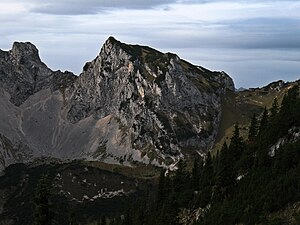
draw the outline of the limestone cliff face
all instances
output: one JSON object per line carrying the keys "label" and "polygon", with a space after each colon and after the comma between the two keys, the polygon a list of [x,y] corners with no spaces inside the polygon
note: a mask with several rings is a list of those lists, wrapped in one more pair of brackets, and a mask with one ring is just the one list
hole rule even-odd
{"label": "limestone cliff face", "polygon": [[[99,55],[93,61],[86,64],[82,73],[76,83],[74,89],[69,92],[68,99],[68,120],[75,123],[89,116],[99,119],[109,116],[118,124],[119,129],[115,141],[120,145],[119,150],[128,149],[127,154],[123,154],[123,160],[129,159],[138,160],[142,155],[145,161],[157,160],[162,161],[169,157],[179,156],[187,150],[207,151],[214,142],[221,114],[221,107],[220,97],[227,88],[234,89],[233,81],[223,72],[212,72],[201,67],[197,67],[182,60],[177,56],[169,53],[164,54],[148,47],[124,44],[110,37],[103,46]],[[99,145],[106,150],[105,154],[114,154],[116,150],[110,151],[111,145],[107,145],[108,140],[101,140]]]}
{"label": "limestone cliff face", "polygon": [[[53,72],[39,59],[38,51],[31,43],[15,43],[11,51],[7,52],[0,51],[0,74],[1,88],[0,102],[3,106],[0,110],[1,119],[0,132],[4,140],[11,143],[10,154],[13,161],[31,160],[42,156],[63,159],[72,159],[79,158],[118,163],[129,163],[136,161],[161,165],[169,164],[178,158],[196,151],[206,152],[214,142],[221,116],[221,96],[228,89],[234,90],[234,86],[230,77],[223,72],[212,72],[202,67],[195,66],[181,59],[176,55],[169,53],[164,54],[148,47],[135,45],[127,45],[110,37],[104,44],[98,56],[91,62],[87,62],[78,78],[71,73]],[[6,147],[0,146],[0,152],[4,154]],[[6,165],[3,155],[1,165]],[[17,160],[15,156],[17,152],[21,154]]]}

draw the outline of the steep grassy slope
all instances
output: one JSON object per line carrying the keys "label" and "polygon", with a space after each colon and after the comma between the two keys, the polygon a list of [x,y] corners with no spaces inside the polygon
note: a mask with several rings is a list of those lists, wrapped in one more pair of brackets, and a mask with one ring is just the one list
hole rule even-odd
{"label": "steep grassy slope", "polygon": [[239,92],[232,92],[228,91],[222,99],[222,116],[220,124],[218,133],[215,144],[212,150],[212,153],[215,154],[217,150],[220,150],[225,140],[229,141],[228,140],[232,135],[234,128],[235,123],[239,123],[241,130],[241,137],[247,137],[249,124],[254,113],[258,116],[262,113],[265,107],[270,108],[275,98],[277,98],[279,105],[287,92],[291,86],[292,86],[296,83],[300,83],[300,81],[291,82],[285,83],[282,81],[278,81],[270,84],[264,87],[260,88],[253,88],[249,89]]}

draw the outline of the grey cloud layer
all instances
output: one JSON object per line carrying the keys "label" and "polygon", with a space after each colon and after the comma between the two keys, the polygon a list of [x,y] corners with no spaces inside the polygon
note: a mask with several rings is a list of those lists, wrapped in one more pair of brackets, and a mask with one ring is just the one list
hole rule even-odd
{"label": "grey cloud layer", "polygon": [[[237,48],[260,49],[300,49],[300,19],[277,18],[273,19],[265,18],[256,18],[256,19],[233,21],[226,26],[228,26],[227,33],[227,39],[230,39],[227,47]],[[226,42],[224,45],[226,46]]]}
{"label": "grey cloud layer", "polygon": [[155,30],[140,30],[141,35],[147,33],[147,36],[151,37],[156,35],[155,44],[162,47],[165,46],[173,48],[208,48],[231,49],[289,49],[293,50],[300,49],[300,19],[295,19],[279,18],[275,19],[257,18],[259,19],[241,20],[237,20],[214,23],[203,22],[186,24],[174,23],[169,27],[159,28]]}
{"label": "grey cloud layer", "polygon": [[282,74],[282,79],[293,79],[300,74],[300,18],[299,14],[300,4],[295,1],[276,1],[262,0],[245,1],[233,0],[228,1],[158,0],[147,1],[135,0],[124,1],[120,0],[105,1],[101,0],[50,0],[46,1],[34,0],[7,0],[8,3],[12,1],[25,4],[27,7],[25,12],[9,16],[0,13],[0,23],[6,26],[0,26],[0,48],[8,49],[14,40],[23,41],[30,41],[37,45],[44,60],[52,69],[70,70],[76,73],[80,73],[85,62],[94,58],[105,39],[111,35],[124,42],[149,45],[160,50],[173,52],[193,63],[205,66],[211,69],[224,70],[234,77],[238,86],[250,87],[255,84],[261,85],[278,78]]}
{"label": "grey cloud layer", "polygon": [[40,13],[51,14],[66,15],[89,14],[94,14],[108,10],[113,9],[121,9],[119,8],[128,9],[149,9],[154,7],[160,5],[168,4],[176,2],[175,0],[151,0],[147,1],[137,0],[126,0],[128,1],[120,0],[84,0],[86,1],[78,0],[49,0],[46,2],[38,2],[39,6],[33,8],[32,11]]}
{"label": "grey cloud layer", "polygon": [[[78,0],[50,0],[46,1],[30,0],[25,1],[28,2],[32,2],[38,4],[38,6],[32,8],[33,12],[48,14],[67,15],[93,14],[104,12],[108,10],[125,9],[149,9],[161,5],[166,5],[166,9],[168,9],[167,5],[172,3],[185,4],[204,4],[218,2],[242,2],[246,3],[250,1],[246,0],[84,0],[86,1]],[[292,0],[264,0],[264,2],[282,2],[286,1],[287,2]],[[252,3],[257,2],[263,2],[260,0],[253,0]],[[24,0],[19,0],[25,2]]]}

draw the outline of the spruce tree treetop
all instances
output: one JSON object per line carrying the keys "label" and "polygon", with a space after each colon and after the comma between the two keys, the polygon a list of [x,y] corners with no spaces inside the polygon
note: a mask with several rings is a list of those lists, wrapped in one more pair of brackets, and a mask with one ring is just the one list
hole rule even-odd
{"label": "spruce tree treetop", "polygon": [[248,139],[251,141],[253,141],[257,134],[258,127],[258,123],[255,112],[252,117],[251,122],[249,128]]}
{"label": "spruce tree treetop", "polygon": [[262,134],[265,129],[267,129],[269,120],[268,111],[266,107],[265,108],[261,118],[259,128],[259,134]]}
{"label": "spruce tree treetop", "polygon": [[43,175],[40,179],[37,186],[33,201],[35,206],[34,217],[34,225],[50,225],[52,221],[52,215],[50,209],[49,197],[50,195],[50,185],[47,176]]}
{"label": "spruce tree treetop", "polygon": [[234,130],[232,138],[231,137],[231,142],[229,146],[229,150],[232,152],[234,161],[235,160],[238,160],[240,157],[242,153],[244,147],[244,143],[242,137],[240,135],[240,130],[239,125],[237,122],[234,127]]}
{"label": "spruce tree treetop", "polygon": [[279,108],[278,103],[278,99],[276,98],[278,97],[274,98],[271,109],[270,108],[271,118],[273,118],[277,115]]}

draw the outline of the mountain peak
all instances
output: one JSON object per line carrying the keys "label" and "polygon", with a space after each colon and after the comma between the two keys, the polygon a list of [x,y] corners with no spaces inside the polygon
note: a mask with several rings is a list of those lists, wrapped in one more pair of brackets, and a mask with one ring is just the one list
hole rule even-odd
{"label": "mountain peak", "polygon": [[14,42],[12,48],[10,52],[11,52],[12,56],[18,60],[18,61],[23,60],[29,60],[27,59],[33,60],[39,62],[41,62],[39,55],[39,52],[35,45],[29,42]]}
{"label": "mountain peak", "polygon": [[123,48],[123,46],[127,46],[127,44],[123,43],[116,39],[112,36],[111,36],[105,41],[104,46],[109,46],[114,47],[112,46],[118,47],[116,46]]}
{"label": "mountain peak", "polygon": [[[201,68],[179,58],[176,54],[164,53],[147,46],[123,43],[110,36],[105,42],[99,55],[92,61],[86,64],[76,84],[76,94],[71,94],[69,98],[67,119],[74,124],[92,116],[99,120],[103,121],[111,120],[110,136],[103,136],[100,145],[104,148],[107,155],[113,155],[113,160],[119,160],[124,156],[129,163],[131,160],[156,163],[162,166],[162,163],[169,164],[178,157],[186,153],[185,149],[197,149],[204,152],[208,150],[213,143],[220,118],[221,97],[227,88],[233,89],[233,83],[231,78],[223,72],[213,72],[201,67]],[[111,136],[117,137],[111,143]]]}
{"label": "mountain peak", "polygon": [[108,54],[112,53],[111,52],[111,51],[115,52],[120,50],[121,49],[128,54],[132,56],[137,54],[136,50],[137,51],[140,52],[139,48],[135,48],[141,46],[134,45],[130,45],[122,42],[116,39],[112,36],[110,36],[105,42],[102,49],[103,50]]}
{"label": "mountain peak", "polygon": [[0,55],[1,68],[0,71],[0,77],[1,83],[10,96],[10,102],[17,106],[21,105],[28,97],[37,92],[41,90],[52,86],[52,70],[47,67],[41,60],[39,56],[39,52],[35,45],[29,42],[14,42],[11,50]]}
{"label": "mountain peak", "polygon": [[162,56],[165,55],[165,54],[157,50],[147,46],[145,46],[134,44],[130,44],[124,43],[116,39],[112,36],[110,36],[105,42],[103,46],[106,53],[109,53],[112,49],[117,50],[117,51],[121,49],[122,50],[128,55],[130,55],[133,60],[141,57],[146,55],[153,54]]}
{"label": "mountain peak", "polygon": [[[180,59],[177,55],[170,53],[164,53],[147,46],[123,43],[110,36],[105,42],[98,56],[93,60],[85,65],[81,74],[77,80],[74,76],[51,71],[45,64],[40,63],[37,48],[32,44],[15,42],[12,49],[2,57],[6,66],[0,67],[0,77],[1,83],[10,96],[8,100],[17,107],[23,104],[38,106],[29,108],[34,112],[25,115],[31,115],[20,132],[24,132],[28,137],[30,147],[37,155],[46,154],[73,159],[80,157],[91,157],[96,160],[106,160],[116,163],[129,163],[137,161],[162,166],[169,165],[185,154],[189,155],[189,149],[205,152],[212,146],[216,136],[221,117],[221,98],[227,87],[233,86],[231,78],[223,72],[213,72]],[[81,128],[74,132],[66,143],[64,139],[69,136],[71,127],[77,127],[81,123],[85,124],[82,128],[86,136],[75,143],[82,134]],[[61,127],[60,120],[66,121],[67,126],[62,128],[64,134],[57,135],[57,127]],[[48,105],[41,108],[35,102],[42,102],[46,100]],[[74,143],[78,146],[72,154]],[[50,132],[44,135],[45,130]]]}
{"label": "mountain peak", "polygon": [[116,42],[120,42],[113,37],[114,36],[109,36],[109,37],[106,42],[115,43]]}

